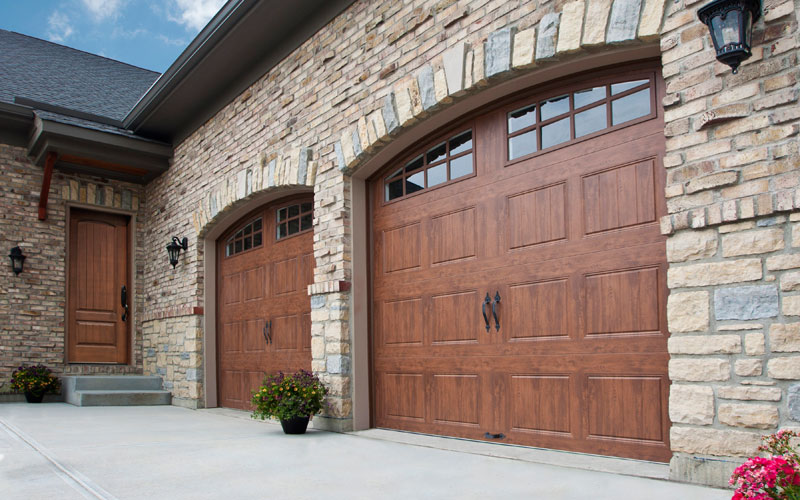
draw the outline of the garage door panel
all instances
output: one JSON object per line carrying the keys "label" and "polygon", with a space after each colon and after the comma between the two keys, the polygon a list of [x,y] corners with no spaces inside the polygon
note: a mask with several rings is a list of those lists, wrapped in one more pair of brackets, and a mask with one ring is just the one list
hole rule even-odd
{"label": "garage door panel", "polygon": [[476,256],[476,244],[478,240],[476,207],[472,206],[450,213],[431,217],[431,225],[430,238],[432,242],[432,264],[439,264],[448,263]]}
{"label": "garage door panel", "polygon": [[569,338],[569,332],[568,320],[570,309],[569,304],[571,294],[569,280],[565,278],[552,280],[517,284],[508,287],[509,295],[504,312],[510,316],[505,331],[508,339],[515,341],[543,338]]}
{"label": "garage door panel", "polygon": [[587,407],[588,437],[646,441],[664,442],[662,417],[665,413],[662,404],[664,399],[661,390],[664,380],[664,376],[606,375],[593,375],[587,377]]}
{"label": "garage door panel", "polygon": [[478,427],[480,422],[481,396],[479,375],[474,373],[458,374],[433,374],[432,379],[432,419],[434,423],[452,425]]}
{"label": "garage door panel", "polygon": [[421,297],[387,301],[378,306],[382,334],[380,338],[381,344],[385,346],[423,345],[423,301]]}
{"label": "garage door panel", "polygon": [[586,233],[590,234],[652,222],[656,220],[654,168],[654,161],[650,159],[642,162],[620,166],[583,177],[583,191],[584,225]]}
{"label": "garage door panel", "polygon": [[299,340],[301,319],[299,314],[290,314],[292,315],[275,316],[272,320],[270,331],[272,342],[272,346],[278,351],[297,351],[301,344],[300,339]]}
{"label": "garage door panel", "polygon": [[391,372],[383,374],[380,380],[381,389],[385,397],[381,400],[383,404],[383,417],[387,419],[395,419],[425,421],[425,406],[426,400],[424,375],[420,373]]}
{"label": "garage door panel", "polygon": [[482,301],[477,289],[468,291],[461,291],[433,296],[431,300],[432,307],[430,335],[432,344],[443,345],[458,343],[478,343],[482,320],[478,306]]}
{"label": "garage door panel", "polygon": [[228,305],[237,304],[241,302],[241,273],[236,272],[228,275],[223,276],[223,304]]}
{"label": "garage door panel", "polygon": [[512,195],[507,198],[508,214],[507,221],[508,249],[516,249],[564,239],[567,238],[567,228],[566,183],[562,183],[540,188],[534,190]]}
{"label": "garage door panel", "polygon": [[601,274],[587,275],[584,280],[585,286],[585,322],[587,335],[629,334],[659,334],[661,329],[659,298],[659,267],[645,267],[641,268],[606,272]]}
{"label": "garage door panel", "polygon": [[263,330],[265,323],[265,319],[253,319],[244,321],[242,333],[242,350],[251,353],[261,353],[265,351],[267,345],[263,335]]}
{"label": "garage door panel", "polygon": [[293,293],[298,290],[299,269],[297,256],[274,262],[273,267],[273,272],[274,294],[279,295]]}
{"label": "garage door panel", "polygon": [[510,404],[511,426],[512,431],[541,433],[561,435],[567,437],[572,434],[571,418],[573,401],[575,397],[571,388],[570,374],[548,374],[526,375],[510,375],[510,387],[512,396]]}
{"label": "garage door panel", "polygon": [[422,266],[421,254],[421,222],[415,222],[408,225],[387,230],[382,231],[382,244],[381,249],[383,256],[383,268],[385,273],[390,273],[418,268]]}
{"label": "garage door panel", "polygon": [[246,270],[241,273],[242,278],[243,302],[249,302],[261,300],[269,293],[266,279],[268,275],[265,266],[261,265]]}

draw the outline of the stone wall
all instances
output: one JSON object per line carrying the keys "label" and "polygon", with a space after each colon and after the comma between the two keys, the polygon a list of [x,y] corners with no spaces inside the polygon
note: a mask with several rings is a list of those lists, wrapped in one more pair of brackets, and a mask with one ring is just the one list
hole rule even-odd
{"label": "stone wall", "polygon": [[[140,222],[144,214],[143,190],[140,186],[85,176],[63,174],[57,170],[53,174],[47,206],[47,220],[38,221],[38,206],[43,176],[43,168],[32,165],[23,148],[0,144],[0,252],[2,259],[0,266],[0,392],[4,392],[14,369],[22,363],[44,363],[60,374],[119,373],[141,373],[141,345],[142,333],[140,316],[134,315],[134,343],[132,364],[123,366],[96,364],[66,365],[65,354],[66,260],[66,218],[68,202],[90,208],[120,209],[137,215]],[[135,239],[139,244],[135,249],[135,312],[143,309],[142,263],[144,256],[142,224],[138,224]],[[7,255],[11,248],[18,245],[26,256],[23,272],[15,277]]]}
{"label": "stone wall", "polygon": [[202,333],[202,315],[191,314],[154,319],[146,318],[143,327],[143,370],[145,375],[159,375],[164,381],[164,388],[172,392],[172,403],[179,406],[197,408],[202,404],[203,384]]}
{"label": "stone wall", "polygon": [[668,307],[671,392],[670,407],[673,478],[723,486],[733,469],[756,450],[761,435],[800,424],[800,384],[800,329],[797,290],[800,238],[795,222],[800,220],[798,189],[800,181],[797,134],[799,114],[797,78],[798,34],[795,1],[764,1],[763,18],[753,27],[753,55],[734,76],[728,67],[717,62],[707,29],[696,19],[697,2],[685,1],[681,8],[676,4],[661,30],[662,62],[667,91],[665,119],[667,184],[666,192],[669,215],[662,219],[662,232],[670,235],[667,243],[669,300]]}

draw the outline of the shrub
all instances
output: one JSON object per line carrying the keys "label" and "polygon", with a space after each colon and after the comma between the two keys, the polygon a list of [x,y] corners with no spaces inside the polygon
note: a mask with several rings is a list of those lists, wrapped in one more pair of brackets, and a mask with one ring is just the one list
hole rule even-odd
{"label": "shrub", "polygon": [[253,391],[251,401],[254,408],[252,418],[266,419],[272,417],[282,420],[287,420],[298,417],[311,416],[321,411],[324,406],[324,398],[328,391],[316,375],[304,370],[289,374],[279,373],[265,376],[261,386]]}
{"label": "shrub", "polygon": [[12,390],[22,393],[29,393],[37,396],[47,393],[57,393],[60,389],[60,381],[47,366],[41,365],[23,365],[19,367],[13,372],[11,380],[11,386]]}

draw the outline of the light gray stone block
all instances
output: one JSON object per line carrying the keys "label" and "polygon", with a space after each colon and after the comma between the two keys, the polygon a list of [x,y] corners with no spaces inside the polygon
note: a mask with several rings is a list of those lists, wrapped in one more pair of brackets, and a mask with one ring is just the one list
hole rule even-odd
{"label": "light gray stone block", "polygon": [[326,364],[327,372],[331,374],[344,374],[349,373],[350,369],[350,361],[349,357],[344,356],[340,355],[330,355],[327,357]]}
{"label": "light gray stone block", "polygon": [[130,210],[131,209],[132,199],[132,194],[130,190],[124,190],[122,191],[121,200],[122,208]]}
{"label": "light gray stone block", "polygon": [[549,13],[544,16],[540,22],[538,32],[536,47],[536,60],[543,60],[554,56],[556,48],[556,39],[560,18],[560,13]]}
{"label": "light gray stone block", "polygon": [[514,33],[516,29],[510,28],[504,28],[490,34],[486,42],[485,63],[486,76],[491,77],[501,73],[509,71],[511,67],[511,53]]}
{"label": "light gray stone block", "polygon": [[641,0],[615,0],[612,6],[606,38],[607,43],[627,41],[635,38],[639,20],[639,15],[641,7]]}
{"label": "light gray stone block", "polygon": [[417,77],[418,84],[420,89],[420,93],[422,105],[426,111],[437,104],[435,93],[433,68],[429,65],[424,65]]}
{"label": "light gray stone block", "polygon": [[319,309],[323,308],[326,304],[326,295],[312,295],[310,303],[312,309]]}
{"label": "light gray stone block", "polygon": [[202,380],[202,369],[194,368],[188,368],[186,371],[186,380],[189,381],[195,381]]}
{"label": "light gray stone block", "polygon": [[391,93],[385,97],[382,112],[387,133],[392,134],[399,128],[399,121],[397,117],[396,107],[394,93]]}
{"label": "light gray stone block", "polygon": [[346,165],[342,149],[341,142],[337,141],[334,145],[334,149],[337,160],[337,165],[340,170],[346,170]]}
{"label": "light gray stone block", "polygon": [[462,92],[464,87],[464,70],[466,47],[465,42],[459,42],[453,47],[445,51],[442,58],[449,95],[456,95]]}
{"label": "light gray stone block", "polygon": [[773,285],[764,285],[760,286],[745,286],[741,287],[717,289],[714,295],[715,316],[717,320],[726,320],[730,319],[741,320],[746,320],[775,317],[779,312],[778,296],[777,287]]}
{"label": "light gray stone block", "polygon": [[359,136],[357,128],[352,131],[352,136],[354,151],[354,156],[357,157],[361,155],[363,151],[361,144],[360,136]]}
{"label": "light gray stone block", "polygon": [[277,160],[273,159],[269,162],[268,167],[268,172],[267,187],[273,187],[275,184],[274,177]]}
{"label": "light gray stone block", "polygon": [[306,183],[308,164],[312,155],[312,150],[309,148],[301,148],[299,153],[298,176],[297,180],[298,184],[304,184]]}
{"label": "light gray stone block", "polygon": [[210,213],[212,218],[216,216],[218,212],[217,202],[216,197],[213,192],[209,195],[209,211]]}
{"label": "light gray stone block", "polygon": [[796,384],[789,387],[787,401],[788,399],[789,418],[795,421],[800,422],[800,384]]}

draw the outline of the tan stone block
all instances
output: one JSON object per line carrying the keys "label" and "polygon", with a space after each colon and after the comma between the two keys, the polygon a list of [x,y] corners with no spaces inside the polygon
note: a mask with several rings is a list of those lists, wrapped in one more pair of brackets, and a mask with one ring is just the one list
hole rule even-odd
{"label": "tan stone block", "polygon": [[579,0],[565,4],[562,9],[560,24],[558,32],[558,39],[556,52],[561,53],[574,51],[580,48],[583,21],[585,5],[583,0]]}
{"label": "tan stone block", "polygon": [[[447,103],[452,102],[452,98],[449,97],[449,90],[447,84],[446,72],[443,68],[439,68],[434,73],[434,84],[435,96],[437,103]],[[385,124],[384,129],[385,131]]]}
{"label": "tan stone block", "polygon": [[772,387],[736,386],[724,386],[716,388],[717,397],[723,399],[748,400],[779,401],[782,397],[782,393],[781,389]]}
{"label": "tan stone block", "polygon": [[800,268],[800,254],[788,254],[784,255],[778,255],[767,258],[766,263],[767,269],[771,271]]}
{"label": "tan stone block", "polygon": [[535,62],[535,26],[525,30],[517,32],[514,35],[512,58],[512,67],[516,69],[524,68],[532,66]]}
{"label": "tan stone block", "polygon": [[760,433],[752,433],[740,431],[711,429],[704,428],[672,426],[670,430],[670,446],[673,452],[693,453],[706,455],[723,456],[750,456],[755,454],[760,443]]}
{"label": "tan stone block", "polygon": [[712,105],[716,107],[722,105],[733,103],[739,103],[744,101],[748,98],[757,95],[760,91],[758,82],[756,82],[738,86],[728,91],[722,92],[716,95],[712,100]]}
{"label": "tan stone block", "polygon": [[587,46],[603,44],[605,41],[605,31],[610,10],[611,4],[611,0],[587,0],[586,15],[587,22],[583,33],[582,44]]}
{"label": "tan stone block", "polygon": [[717,331],[731,331],[754,330],[763,328],[763,324],[757,323],[737,323],[735,324],[717,325]]}
{"label": "tan stone block", "polygon": [[690,355],[709,354],[733,354],[741,352],[741,338],[737,335],[715,335],[711,336],[673,336],[668,339],[668,350],[670,354],[686,354]]}
{"label": "tan stone block", "polygon": [[740,260],[730,260],[723,262],[718,262],[678,266],[671,266],[668,272],[668,285],[670,289],[685,287],[707,286],[752,281],[761,279],[762,275],[761,259],[742,259]]}
{"label": "tan stone block", "polygon": [[781,357],[770,359],[767,363],[767,372],[769,376],[775,379],[786,380],[796,380],[800,379],[800,356],[792,356],[790,357]]}
{"label": "tan stone block", "polygon": [[669,374],[670,380],[675,381],[703,382],[706,381],[722,381],[730,379],[730,364],[726,359],[712,358],[702,358],[698,359],[694,358],[674,358],[669,361]]}
{"label": "tan stone block", "polygon": [[764,429],[770,429],[776,427],[779,420],[778,411],[776,407],[769,405],[741,404],[721,404],[718,411],[718,416],[720,423],[731,426]]}
{"label": "tan stone block", "polygon": [[773,352],[800,352],[800,323],[792,323],[782,324],[778,323],[770,326],[769,334],[770,344],[770,350]]}
{"label": "tan stone block", "polygon": [[674,384],[670,387],[669,404],[669,416],[671,421],[675,423],[679,423],[699,425],[709,425],[713,423],[715,410],[713,390],[709,386],[679,385]]}
{"label": "tan stone block", "polygon": [[648,39],[657,37],[661,26],[662,16],[664,12],[664,8],[665,0],[645,0],[641,19],[639,23],[639,31],[638,35],[640,39]]}
{"label": "tan stone block", "polygon": [[714,256],[717,250],[717,235],[714,229],[699,231],[695,230],[689,231],[681,231],[668,238],[666,246],[667,250],[667,257],[669,262],[681,262],[706,258]]}
{"label": "tan stone block", "polygon": [[734,374],[741,376],[758,376],[762,374],[763,364],[760,359],[740,359],[735,361],[734,366]]}
{"label": "tan stone block", "polygon": [[668,298],[668,303],[667,310],[669,330],[672,333],[679,333],[708,330],[709,324],[709,292],[703,291],[698,292],[672,293]]}
{"label": "tan stone block", "polygon": [[749,333],[745,335],[745,353],[752,356],[757,355],[761,355],[765,353],[765,338],[763,333],[759,332]]}
{"label": "tan stone block", "polygon": [[327,372],[327,365],[325,359],[312,359],[312,372],[318,374]]}
{"label": "tan stone block", "polygon": [[723,257],[731,257],[767,253],[783,249],[784,247],[784,234],[782,229],[778,228],[733,233],[722,237]]}
{"label": "tan stone block", "polygon": [[324,359],[325,355],[325,343],[324,338],[320,337],[312,337],[311,341],[311,345],[312,359]]}
{"label": "tan stone block", "polygon": [[784,296],[782,300],[782,311],[784,315],[791,316],[800,316],[800,295],[793,296]]}
{"label": "tan stone block", "polygon": [[792,238],[792,246],[795,247],[800,247],[800,224],[792,224],[791,232]]}
{"label": "tan stone block", "polygon": [[693,179],[687,184],[686,189],[687,194],[690,194],[704,190],[726,186],[736,183],[738,179],[738,172],[732,171],[724,171]]}
{"label": "tan stone block", "polygon": [[781,290],[786,291],[795,291],[800,290],[800,272],[796,271],[794,272],[790,272],[784,273],[781,277]]}

